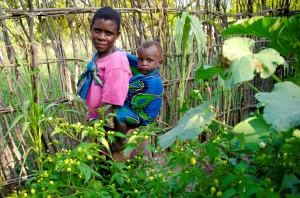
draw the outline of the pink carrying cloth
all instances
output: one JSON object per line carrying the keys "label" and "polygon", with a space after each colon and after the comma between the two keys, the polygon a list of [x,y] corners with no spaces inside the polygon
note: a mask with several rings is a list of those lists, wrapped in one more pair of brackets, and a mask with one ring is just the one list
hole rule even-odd
{"label": "pink carrying cloth", "polygon": [[87,94],[86,100],[86,104],[89,110],[87,116],[87,120],[99,119],[98,118],[97,108],[99,108],[101,101],[109,104],[121,106],[123,105],[127,95],[129,84],[129,80],[132,76],[132,75],[126,54],[125,52],[117,51],[110,55],[103,58],[97,58],[96,63],[98,70],[98,74],[100,78],[104,83],[104,86],[96,85],[93,79],[91,85]]}

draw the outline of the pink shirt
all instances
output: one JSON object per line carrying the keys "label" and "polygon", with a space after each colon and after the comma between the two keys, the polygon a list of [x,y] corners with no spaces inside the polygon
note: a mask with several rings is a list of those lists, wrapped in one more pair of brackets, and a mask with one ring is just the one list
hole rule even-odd
{"label": "pink shirt", "polygon": [[117,51],[110,55],[103,58],[97,58],[96,63],[98,70],[98,74],[103,81],[105,86],[101,87],[100,85],[95,85],[94,80],[92,82],[86,97],[86,104],[89,110],[87,116],[87,120],[99,119],[98,118],[97,108],[99,108],[101,101],[109,104],[122,106],[126,98],[129,86],[129,80],[132,76],[128,60],[125,52]]}

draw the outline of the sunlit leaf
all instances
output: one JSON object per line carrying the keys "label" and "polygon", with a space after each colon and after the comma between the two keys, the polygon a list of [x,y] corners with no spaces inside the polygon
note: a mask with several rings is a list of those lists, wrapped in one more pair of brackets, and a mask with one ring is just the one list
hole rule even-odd
{"label": "sunlit leaf", "polygon": [[161,147],[166,148],[168,147],[175,142],[176,138],[183,140],[193,139],[195,137],[203,131],[211,122],[214,117],[214,113],[212,109],[211,104],[217,100],[216,96],[210,100],[207,101],[201,105],[195,108],[190,108],[187,112],[187,113],[182,116],[178,122],[178,124],[176,127],[164,134],[159,137],[159,143]]}
{"label": "sunlit leaf", "polygon": [[[294,15],[290,17],[252,17],[247,20],[240,21],[230,26],[225,30],[222,33],[223,36],[240,34],[241,35],[250,35],[256,37],[264,38],[268,39],[269,47],[274,49],[284,56],[286,59],[290,60],[290,64],[295,68],[295,77],[299,76],[300,67],[299,63],[300,57],[300,15]],[[296,83],[296,84],[300,85],[300,83],[297,79],[292,81]]]}
{"label": "sunlit leaf", "polygon": [[260,137],[268,135],[273,131],[270,129],[270,125],[266,123],[262,116],[255,116],[246,119],[235,126],[232,131],[236,133],[240,133],[244,134],[244,138],[246,142],[255,142],[259,143],[264,140]]}
{"label": "sunlit leaf", "polygon": [[81,140],[83,140],[88,134],[88,130],[83,130],[81,134]]}
{"label": "sunlit leaf", "polygon": [[279,53],[273,49],[265,49],[261,51],[256,54],[252,53],[253,48],[255,43],[252,39],[236,37],[234,37],[225,41],[223,47],[223,55],[228,62],[230,67],[225,73],[226,78],[225,85],[228,86],[232,86],[239,83],[246,81],[252,80],[256,74],[260,74],[261,78],[266,78],[272,75],[276,69],[277,65],[282,64],[286,61],[279,55]]}
{"label": "sunlit leaf", "polygon": [[175,42],[176,50],[179,53],[181,53],[182,42],[183,38],[184,27],[187,14],[187,12],[183,12],[181,18],[176,20],[176,25],[175,34],[177,35],[176,38]]}
{"label": "sunlit leaf", "polygon": [[222,33],[223,36],[240,34],[241,35],[250,35],[262,38],[266,38],[271,40],[270,47],[274,48],[285,56],[288,57],[293,50],[297,48],[292,46],[299,43],[300,35],[299,31],[296,30],[299,29],[299,25],[300,17],[298,16],[294,16],[289,18],[281,17],[264,17],[258,16],[260,17],[252,17],[247,20],[239,21],[226,29]]}
{"label": "sunlit leaf", "polygon": [[299,139],[300,139],[300,130],[299,129],[295,129],[293,132],[293,136]]}
{"label": "sunlit leaf", "polygon": [[260,101],[264,106],[264,111],[263,116],[266,122],[270,124],[277,130],[282,131],[286,131],[293,128],[300,126],[300,87],[296,85],[291,82],[284,82],[275,84],[274,89],[269,93],[258,93],[255,95],[256,99]]}
{"label": "sunlit leaf", "polygon": [[61,128],[56,126],[51,134],[51,136],[62,133],[63,131]]}
{"label": "sunlit leaf", "polygon": [[[191,21],[191,31],[192,31],[195,38],[196,38],[197,46],[200,47],[200,50],[198,50],[198,58],[201,59],[202,57],[202,53],[203,53],[207,54],[206,41],[205,32],[204,34],[203,28],[201,22],[198,17],[191,15],[189,15],[189,17]],[[201,60],[198,61],[201,62]],[[191,41],[190,43],[192,43]]]}
{"label": "sunlit leaf", "polygon": [[102,137],[100,137],[97,139],[101,142],[99,143],[102,143],[107,150],[111,150],[110,149],[109,145],[106,139]]}

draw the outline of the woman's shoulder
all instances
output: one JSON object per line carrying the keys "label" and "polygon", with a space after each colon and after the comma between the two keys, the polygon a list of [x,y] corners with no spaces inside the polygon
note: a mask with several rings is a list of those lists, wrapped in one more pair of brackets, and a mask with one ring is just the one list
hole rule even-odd
{"label": "woman's shoulder", "polygon": [[102,67],[106,67],[106,65],[120,65],[127,64],[129,65],[127,57],[125,52],[120,51],[116,51],[111,54],[103,58],[99,58],[96,60],[96,64],[98,65],[102,65]]}
{"label": "woman's shoulder", "polygon": [[126,53],[122,51],[116,51],[112,53],[109,57],[109,61],[114,62],[118,62],[122,61],[121,62],[125,61],[126,64],[128,61]]}
{"label": "woman's shoulder", "polygon": [[110,55],[113,57],[120,57],[125,58],[123,57],[127,58],[126,52],[118,50],[117,50]]}
{"label": "woman's shoulder", "polygon": [[111,70],[120,69],[131,73],[129,63],[127,57],[126,52],[120,51],[114,51],[116,52],[112,53],[109,59],[108,64],[107,70]]}

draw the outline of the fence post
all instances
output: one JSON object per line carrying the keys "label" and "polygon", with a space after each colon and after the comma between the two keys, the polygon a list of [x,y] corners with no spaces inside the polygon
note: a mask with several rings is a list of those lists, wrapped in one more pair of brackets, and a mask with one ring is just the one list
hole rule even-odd
{"label": "fence post", "polygon": [[32,94],[34,94],[34,101],[37,103],[41,102],[40,101],[38,88],[39,74],[38,72],[34,72],[35,71],[38,67],[38,66],[37,46],[34,37],[34,6],[31,0],[28,0],[29,8],[29,12],[32,14],[28,17],[29,27],[30,38],[30,42],[31,50],[30,48],[31,56],[31,62],[30,64],[31,70],[33,73],[31,77],[32,87]]}

